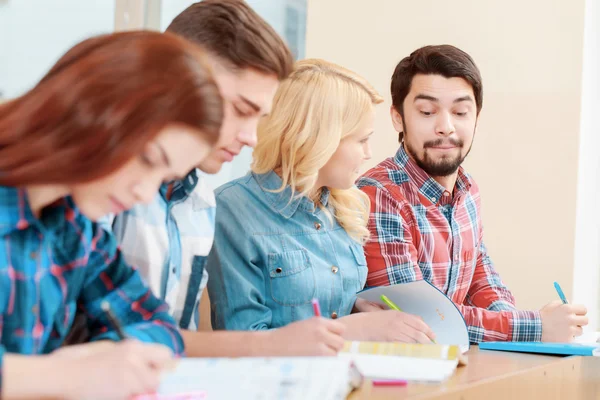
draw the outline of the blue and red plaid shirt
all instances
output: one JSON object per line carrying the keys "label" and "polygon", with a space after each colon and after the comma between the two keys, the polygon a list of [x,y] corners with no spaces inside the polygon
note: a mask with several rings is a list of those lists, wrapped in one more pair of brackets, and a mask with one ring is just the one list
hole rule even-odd
{"label": "blue and red plaid shirt", "polygon": [[453,194],[447,191],[412,160],[401,146],[394,158],[388,158],[361,177],[357,183],[358,187],[369,196],[371,203],[369,226],[371,236],[365,247],[365,251],[369,270],[367,286],[377,286],[390,285],[424,279],[433,284],[453,301],[462,313],[467,324],[471,342],[476,343],[483,341],[541,341],[542,327],[539,312],[516,310],[514,297],[501,280],[490,259],[483,241],[483,232],[480,213],[480,193],[474,181],[460,167]]}
{"label": "blue and red plaid shirt", "polygon": [[71,326],[77,308],[86,313],[92,340],[118,339],[100,306],[103,301],[109,302],[113,312],[123,326],[126,335],[147,342],[161,343],[169,347],[178,355],[183,352],[183,342],[165,303],[155,298],[136,270],[125,263],[113,237],[80,213],[70,198],[65,198],[44,209],[39,220],[31,213],[25,190],[0,185],[0,232],[3,242],[0,246],[0,391],[3,353],[36,354],[48,353],[60,347]]}

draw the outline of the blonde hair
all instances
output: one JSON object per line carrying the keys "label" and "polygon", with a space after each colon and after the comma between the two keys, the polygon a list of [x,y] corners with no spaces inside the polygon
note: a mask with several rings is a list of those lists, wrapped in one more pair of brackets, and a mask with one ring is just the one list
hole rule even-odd
{"label": "blonde hair", "polygon": [[[279,173],[282,179],[282,186],[275,192],[282,192],[289,184],[297,197],[308,196],[315,187],[319,171],[334,154],[343,138],[354,133],[374,104],[383,102],[382,98],[366,80],[353,72],[335,64],[319,59],[308,59],[296,63],[295,68],[290,77],[282,82],[275,96],[272,113],[260,121],[258,129],[258,143],[253,154],[252,171],[260,174],[275,170]],[[370,234],[367,228],[369,209],[369,198],[355,187],[349,189],[330,189],[329,203],[338,222],[354,240],[363,244]],[[331,219],[331,213],[320,203],[322,209]]]}

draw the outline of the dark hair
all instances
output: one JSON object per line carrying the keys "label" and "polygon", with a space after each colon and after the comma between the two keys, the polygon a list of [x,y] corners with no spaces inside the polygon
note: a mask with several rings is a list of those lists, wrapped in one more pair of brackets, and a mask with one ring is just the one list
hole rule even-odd
{"label": "dark hair", "polygon": [[22,96],[0,106],[0,185],[17,186],[31,184],[88,182],[110,174],[143,151],[143,147],[168,125],[179,124],[188,127],[211,143],[217,142],[222,119],[222,99],[208,67],[202,63],[204,53],[196,46],[175,35],[145,31],[116,33],[87,39],[70,49],[38,84]]}
{"label": "dark hair", "polygon": [[221,60],[238,69],[252,68],[264,73],[276,75],[280,81],[284,79],[293,71],[293,57],[288,47],[271,26],[267,23],[243,0],[204,0],[190,6],[176,17],[167,28],[168,32],[175,33],[199,45]]}
{"label": "dark hair", "polygon": [[[477,108],[477,115],[481,111],[483,99],[483,89],[481,75],[472,58],[465,52],[451,45],[436,45],[419,48],[400,61],[396,67],[391,80],[391,93],[393,106],[404,119],[403,102],[410,91],[413,78],[416,74],[433,75],[440,75],[448,78],[457,77],[465,79],[472,87]],[[403,132],[399,132],[399,142],[403,137]]]}

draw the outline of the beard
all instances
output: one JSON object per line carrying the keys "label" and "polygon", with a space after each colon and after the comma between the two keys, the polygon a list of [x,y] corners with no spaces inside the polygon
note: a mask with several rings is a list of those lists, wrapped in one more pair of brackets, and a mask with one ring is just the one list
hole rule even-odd
{"label": "beard", "polygon": [[[463,156],[462,151],[464,145],[464,141],[457,139],[445,139],[441,138],[436,140],[425,142],[423,146],[424,152],[421,158],[415,149],[410,146],[406,140],[408,133],[405,128],[404,134],[405,136],[404,145],[407,152],[413,159],[418,166],[430,176],[435,177],[443,177],[451,175],[455,173],[468,155],[471,150],[472,144]],[[435,161],[426,149],[440,146],[446,144],[450,144],[460,150],[456,156],[447,155]]]}

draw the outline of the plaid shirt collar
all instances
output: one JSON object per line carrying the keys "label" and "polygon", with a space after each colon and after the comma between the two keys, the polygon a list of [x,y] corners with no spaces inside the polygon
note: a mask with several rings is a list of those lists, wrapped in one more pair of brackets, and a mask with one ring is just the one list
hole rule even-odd
{"label": "plaid shirt collar", "polygon": [[[292,217],[299,208],[307,212],[312,213],[316,211],[315,203],[305,196],[298,197],[294,195],[293,191],[289,185],[282,191],[277,191],[282,186],[282,179],[273,171],[263,174],[258,174],[251,172],[263,191],[271,206],[275,211],[280,213],[284,217],[288,219]],[[323,207],[327,207],[330,192],[327,188],[323,188],[320,199],[320,203]]]}
{"label": "plaid shirt collar", "polygon": [[[403,142],[394,157],[394,162],[402,169],[406,172],[409,178],[418,188],[420,193],[434,203],[438,203],[443,196],[446,189],[417,165],[415,161],[408,155],[404,147]],[[464,171],[462,165],[458,170],[458,175],[455,187],[454,199],[457,195],[467,193],[470,189],[472,185],[471,179]]]}

